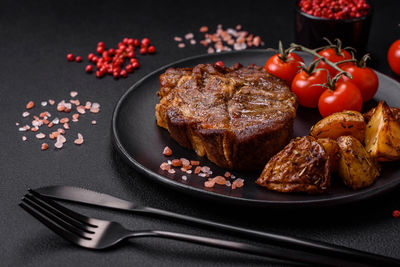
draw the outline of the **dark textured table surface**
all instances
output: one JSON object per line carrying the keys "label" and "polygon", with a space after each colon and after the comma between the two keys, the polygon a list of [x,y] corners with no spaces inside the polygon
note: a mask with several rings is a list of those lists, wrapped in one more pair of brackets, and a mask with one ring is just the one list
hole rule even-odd
{"label": "dark textured table surface", "polygon": [[[294,41],[294,24],[293,1],[224,1],[172,1],[160,3],[153,1],[56,1],[4,1],[0,13],[0,79],[1,83],[0,112],[2,125],[0,133],[1,184],[0,248],[1,266],[172,266],[212,266],[281,265],[262,258],[166,240],[148,239],[133,240],[122,246],[102,253],[78,248],[61,239],[21,209],[18,204],[26,189],[55,184],[75,185],[110,193],[142,204],[261,230],[280,232],[329,242],[367,251],[400,258],[400,221],[391,217],[392,210],[400,208],[399,189],[380,197],[360,203],[333,208],[286,210],[255,210],[209,202],[173,191],[150,181],[127,166],[111,147],[110,122],[114,106],[121,95],[134,83],[153,70],[176,60],[206,52],[201,45],[189,46],[180,50],[172,38],[177,35],[182,36],[188,32],[197,32],[200,26],[207,25],[214,29],[220,23],[229,28],[241,23],[245,29],[261,36],[268,47],[276,47],[278,40],[288,43]],[[72,89],[79,92],[78,99],[99,102],[102,107],[100,114],[86,116],[70,130],[70,139],[62,150],[57,151],[52,147],[46,151],[40,151],[40,141],[31,133],[20,133],[14,123],[29,121],[20,117],[28,100],[34,100],[37,104],[46,99],[67,100]],[[83,72],[85,63],[67,63],[65,56],[70,52],[84,56],[94,50],[98,40],[114,45],[124,37],[141,37],[149,36],[158,49],[157,55],[142,57],[141,68],[128,78],[115,81],[109,76],[101,80]],[[400,2],[395,0],[375,1],[375,12],[368,47],[373,56],[372,67],[388,75],[392,74],[386,62],[386,52],[390,44],[399,37],[399,16]],[[181,231],[236,240],[241,240],[225,234],[159,219],[107,211],[74,205],[68,205],[89,215],[116,220],[131,228],[142,229],[148,228]],[[72,134],[83,133],[86,142],[80,147],[72,144]],[[98,120],[96,126],[89,125],[92,119]],[[21,135],[27,135],[28,141],[22,142]]]}

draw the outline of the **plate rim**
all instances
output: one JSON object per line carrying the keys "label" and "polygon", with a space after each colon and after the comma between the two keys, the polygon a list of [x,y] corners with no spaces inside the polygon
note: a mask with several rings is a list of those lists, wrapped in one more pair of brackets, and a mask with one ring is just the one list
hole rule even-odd
{"label": "plate rim", "polygon": [[[229,54],[254,53],[262,53],[269,52],[265,49],[249,49],[251,50],[229,51],[216,54],[203,54],[186,57],[163,66],[151,72],[140,79],[127,89],[119,99],[114,108],[112,115],[112,142],[114,146],[127,163],[141,173],[151,178],[152,180],[189,195],[193,196],[192,192],[197,197],[217,200],[221,202],[226,202],[255,207],[281,208],[282,207],[288,208],[309,207],[317,207],[336,206],[356,202],[378,196],[395,189],[400,183],[400,178],[377,188],[370,187],[371,189],[356,194],[333,197],[325,199],[315,199],[296,201],[275,201],[251,199],[225,195],[205,190],[181,183],[154,172],[148,169],[133,158],[124,147],[118,135],[117,124],[118,115],[121,107],[129,94],[137,88],[150,77],[170,67],[188,61],[213,56]],[[397,81],[386,75],[376,70],[373,71],[397,83]]]}

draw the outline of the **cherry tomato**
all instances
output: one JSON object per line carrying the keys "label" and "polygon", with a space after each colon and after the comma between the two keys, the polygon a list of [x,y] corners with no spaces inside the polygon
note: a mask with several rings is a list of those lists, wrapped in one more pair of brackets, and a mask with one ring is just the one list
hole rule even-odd
{"label": "cherry tomato", "polygon": [[319,99],[318,106],[320,114],[324,117],[328,116],[336,112],[340,112],[344,110],[352,110],[360,112],[362,108],[363,99],[360,90],[352,82],[348,82],[338,81],[335,86],[335,90],[328,89],[323,92]]}
{"label": "cherry tomato", "polygon": [[280,58],[281,54],[279,53],[269,58],[264,67],[266,71],[272,74],[281,79],[285,80],[288,85],[291,85],[292,81],[294,77],[300,69],[300,62],[304,62],[301,57],[294,53],[289,53],[284,61]]}
{"label": "cherry tomato", "polygon": [[[334,48],[326,48],[318,52],[319,55],[327,59],[333,63],[334,63],[345,60],[352,59],[352,55],[350,53],[343,49],[340,50],[340,54],[339,52],[338,54]],[[327,64],[322,60],[321,60],[319,64],[318,63],[317,68],[320,68],[327,69],[332,79],[338,72],[338,71]],[[317,59],[315,56],[314,60]]]}
{"label": "cherry tomato", "polygon": [[328,74],[326,70],[321,70],[314,72],[310,75],[305,71],[303,70],[297,74],[294,78],[292,83],[291,90],[296,94],[299,104],[306,107],[311,108],[315,108],[318,106],[318,102],[320,95],[327,89],[324,87],[317,84],[323,84],[327,83],[328,79]]}
{"label": "cherry tomato", "polygon": [[343,75],[340,79],[343,79],[343,81],[350,81],[356,85],[361,92],[363,97],[363,102],[370,101],[376,93],[378,89],[379,83],[378,77],[376,73],[371,68],[365,67],[360,67],[354,64],[345,64],[340,66],[341,69],[351,74],[353,79],[348,78],[348,77]]}
{"label": "cherry tomato", "polygon": [[397,74],[398,75],[400,75],[400,39],[396,41],[390,46],[390,47],[388,51],[387,57],[389,65],[393,72]]}

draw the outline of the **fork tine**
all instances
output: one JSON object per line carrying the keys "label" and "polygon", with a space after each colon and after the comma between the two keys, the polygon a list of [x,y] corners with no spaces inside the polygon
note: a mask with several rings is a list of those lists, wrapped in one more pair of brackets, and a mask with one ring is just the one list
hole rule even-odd
{"label": "fork tine", "polygon": [[58,216],[59,214],[54,213],[52,209],[30,195],[25,195],[23,199],[22,198],[22,202],[28,204],[35,209],[44,216],[56,223],[60,226],[69,231],[72,232],[78,236],[79,236],[86,239],[90,239],[89,233],[75,224],[77,223],[73,221],[69,218],[65,216]]}
{"label": "fork tine", "polygon": [[26,211],[41,222],[50,229],[63,238],[75,244],[79,244],[80,237],[79,237],[67,230],[55,223],[45,216],[29,205],[29,204],[22,202],[19,205]]}
{"label": "fork tine", "polygon": [[49,198],[44,196],[32,189],[28,189],[29,192],[34,196],[50,206],[56,210],[66,215],[75,220],[88,225],[95,228],[98,227],[92,223],[91,222],[91,218],[87,217],[83,215],[73,211],[57,203]]}

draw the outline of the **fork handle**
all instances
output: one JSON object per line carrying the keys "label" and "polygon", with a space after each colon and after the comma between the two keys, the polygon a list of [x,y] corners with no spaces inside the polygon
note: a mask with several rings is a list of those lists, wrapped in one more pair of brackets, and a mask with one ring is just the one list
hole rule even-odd
{"label": "fork handle", "polygon": [[[132,232],[131,237],[155,237],[164,238],[198,244],[241,252],[261,256],[299,263],[328,266],[338,266],[338,265],[325,257],[320,256],[292,250],[289,254],[287,250],[282,250],[279,248],[271,248],[252,245],[244,243],[200,236],[166,231],[143,231],[139,232]],[[347,262],[349,265],[344,264],[341,260],[341,266],[369,266],[362,264],[359,265],[353,262],[351,264]]]}

